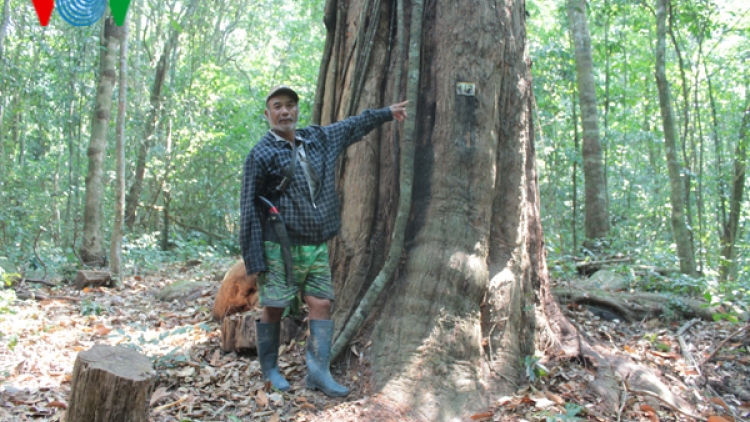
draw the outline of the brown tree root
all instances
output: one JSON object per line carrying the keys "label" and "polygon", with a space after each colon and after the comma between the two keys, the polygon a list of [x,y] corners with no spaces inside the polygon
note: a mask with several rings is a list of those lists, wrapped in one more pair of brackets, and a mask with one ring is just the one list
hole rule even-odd
{"label": "brown tree root", "polygon": [[[571,321],[566,317],[551,291],[544,289],[540,289],[540,312],[537,317],[543,320],[539,327],[544,327],[540,333],[540,343],[550,360],[558,360],[579,359],[594,372],[594,378],[590,385],[596,394],[603,399],[600,403],[604,411],[614,416],[623,410],[621,400],[624,382],[628,383],[628,391],[649,391],[660,397],[662,401],[692,414],[696,413],[688,402],[671,392],[668,386],[660,380],[656,371],[645,365],[637,363],[628,357],[617,355],[609,348],[583,336]],[[612,296],[623,293],[608,292],[607,302],[620,303],[623,308],[630,308]],[[568,301],[578,296],[571,296],[570,289],[565,297]],[[588,299],[598,297],[596,292],[589,292]]]}
{"label": "brown tree root", "polygon": [[596,289],[580,290],[582,289],[560,287],[552,290],[552,294],[563,307],[571,304],[590,305],[605,309],[615,314],[621,319],[630,322],[640,321],[644,319],[667,315],[684,319],[695,318],[711,321],[713,314],[717,312],[716,308],[706,306],[705,302],[697,299],[651,292],[638,292],[612,291]]}

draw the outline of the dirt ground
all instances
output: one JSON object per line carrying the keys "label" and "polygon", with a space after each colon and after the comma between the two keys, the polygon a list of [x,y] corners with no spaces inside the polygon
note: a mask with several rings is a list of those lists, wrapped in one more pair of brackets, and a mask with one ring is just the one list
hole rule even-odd
{"label": "dirt ground", "polygon": [[[422,421],[412,410],[393,403],[368,385],[368,347],[352,348],[345,359],[332,369],[335,378],[353,390],[349,397],[333,399],[304,388],[304,333],[281,351],[280,367],[292,384],[290,393],[272,392],[262,381],[257,357],[220,352],[220,325],[211,319],[210,308],[222,274],[233,261],[169,267],[155,273],[127,277],[121,289],[101,287],[77,291],[73,287],[19,286],[34,291],[38,297],[14,302],[6,309],[0,309],[0,421],[62,421],[68,404],[73,368],[77,355],[96,344],[121,345],[134,348],[154,361],[156,385],[151,397],[150,421]],[[583,308],[567,309],[568,316],[585,336],[609,348],[611,352],[657,369],[660,379],[692,407],[678,410],[646,392],[630,391],[623,381],[620,410],[610,414],[592,391],[593,371],[580,361],[530,363],[528,367],[531,378],[514,395],[493,398],[485,411],[465,416],[466,421],[682,421],[701,420],[715,422],[750,419],[750,332],[740,323],[697,321],[664,322],[656,319],[632,324],[601,320]],[[182,280],[204,283],[188,299],[165,302],[156,298],[164,287]]]}

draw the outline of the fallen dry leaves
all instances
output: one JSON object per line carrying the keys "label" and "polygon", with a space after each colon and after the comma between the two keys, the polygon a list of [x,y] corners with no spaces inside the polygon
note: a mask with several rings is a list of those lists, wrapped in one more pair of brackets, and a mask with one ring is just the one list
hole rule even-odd
{"label": "fallen dry leaves", "polygon": [[[0,314],[0,333],[14,333],[12,342],[6,334],[0,349],[0,420],[61,421],[68,402],[72,370],[77,353],[97,344],[128,345],[153,359],[158,381],[150,398],[151,421],[241,421],[248,420],[297,422],[316,421],[416,421],[407,409],[370,390],[367,377],[369,344],[352,346],[352,359],[335,377],[354,391],[345,399],[332,399],[304,388],[304,342],[294,342],[282,350],[279,367],[291,381],[292,391],[281,394],[262,381],[257,358],[219,351],[219,326],[209,316],[219,278],[234,260],[222,262],[201,264],[182,271],[172,266],[158,272],[125,278],[126,289],[89,288],[79,292],[68,286],[40,290],[48,296],[63,295],[82,299],[78,302],[62,300],[18,301],[15,314]],[[607,345],[617,353],[659,370],[661,379],[677,394],[689,401],[706,422],[745,421],[750,417],[750,342],[747,336],[724,341],[740,327],[724,322],[696,322],[678,338],[681,323],[665,324],[657,320],[646,324],[603,321],[582,309],[567,309],[568,315],[585,336]],[[649,397],[625,395],[620,415],[607,414],[592,387],[596,374],[580,362],[546,361],[549,374],[509,395],[492,398],[489,406],[466,415],[465,421],[545,421],[549,420],[628,421],[685,421],[690,420]],[[214,281],[187,301],[160,302],[155,295],[165,286],[181,281]],[[84,305],[95,312],[82,316]]]}

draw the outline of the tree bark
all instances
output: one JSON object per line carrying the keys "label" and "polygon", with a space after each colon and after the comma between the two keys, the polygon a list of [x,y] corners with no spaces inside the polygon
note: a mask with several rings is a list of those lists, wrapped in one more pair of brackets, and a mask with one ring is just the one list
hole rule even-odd
{"label": "tree bark", "polygon": [[81,258],[86,265],[101,266],[105,264],[105,254],[103,249],[101,228],[102,222],[103,184],[102,180],[108,130],[111,117],[112,99],[112,93],[116,78],[116,65],[117,51],[119,44],[120,30],[114,24],[112,17],[108,14],[104,21],[101,42],[100,67],[94,114],[92,118],[91,138],[88,150],[88,173],[86,179],[86,190],[84,216],[83,241],[80,251]]}
{"label": "tree bark", "polygon": [[90,349],[79,353],[74,366],[69,405],[66,415],[66,421],[73,422],[145,422],[149,420],[149,399],[154,387],[155,375],[150,359],[134,350],[123,346],[96,345]]}
{"label": "tree bark", "polygon": [[[525,13],[522,1],[508,1],[502,7],[436,0],[425,3],[422,28],[412,28],[410,24],[389,29],[397,8],[394,1],[381,1],[379,15],[370,10],[379,2],[342,2],[337,17],[332,52],[328,61],[320,116],[323,124],[346,116],[357,72],[367,72],[355,109],[388,105],[395,92],[403,92],[408,76],[394,80],[397,67],[410,68],[396,53],[396,35],[422,30],[418,82],[419,99],[408,119],[416,123],[414,178],[412,208],[405,229],[405,245],[394,278],[359,334],[371,338],[372,385],[393,400],[409,406],[426,420],[449,420],[486,407],[488,393],[512,393],[523,374],[523,357],[534,353],[535,304],[548,284],[541,231],[531,116],[531,81],[526,54]],[[337,295],[335,319],[340,328],[381,268],[394,237],[395,213],[399,197],[399,158],[405,142],[394,135],[394,125],[389,123],[346,151],[339,173],[343,223],[340,236],[331,242],[331,258]],[[364,67],[354,37],[371,32],[361,26],[378,26],[371,46],[369,63],[384,65]],[[414,22],[419,6],[413,1],[405,1],[406,22]],[[408,45],[418,42],[410,36]]]}
{"label": "tree bark", "polygon": [[667,0],[658,0],[657,9],[657,39],[655,76],[659,94],[659,98],[665,141],[665,146],[670,184],[671,220],[681,271],[689,275],[695,275],[695,263],[693,247],[688,227],[685,220],[684,191],[684,186],[682,182],[682,167],[678,161],[675,126],[675,121],[669,85],[666,75],[665,53],[666,37],[666,22]]}
{"label": "tree bark", "polygon": [[583,130],[583,164],[585,188],[585,235],[589,241],[606,237],[609,233],[610,225],[607,208],[607,197],[602,156],[602,151],[599,128],[596,92],[596,83],[594,77],[590,35],[588,28],[584,0],[567,0],[567,9],[571,34],[574,42],[577,76],[577,81]]}
{"label": "tree bark", "polygon": [[114,220],[110,244],[110,269],[114,276],[115,284],[119,284],[121,269],[123,226],[125,199],[125,126],[126,106],[127,78],[128,34],[129,18],[126,16],[122,31],[119,61],[120,70],[119,75],[118,98],[118,112],[116,122],[116,178]]}
{"label": "tree bark", "polygon": [[736,243],[739,233],[740,221],[746,176],[747,158],[747,149],[750,142],[750,104],[744,111],[743,117],[739,133],[739,138],[735,149],[732,179],[732,188],[729,209],[729,216],[721,237],[722,253],[722,257],[720,265],[720,275],[722,280],[737,280]]}

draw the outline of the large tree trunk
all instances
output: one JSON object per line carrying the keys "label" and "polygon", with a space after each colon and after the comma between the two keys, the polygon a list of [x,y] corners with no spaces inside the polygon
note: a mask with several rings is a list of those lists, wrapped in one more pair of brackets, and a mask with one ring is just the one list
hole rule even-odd
{"label": "large tree trunk", "polygon": [[100,266],[104,264],[105,254],[103,249],[101,228],[102,220],[103,182],[102,184],[103,164],[107,143],[107,136],[111,117],[112,99],[112,93],[116,78],[116,64],[120,33],[120,29],[114,25],[110,14],[104,19],[104,28],[102,32],[99,77],[95,108],[92,123],[91,138],[88,150],[88,173],[86,179],[86,194],[84,214],[84,237],[80,252],[81,258],[86,265]]}
{"label": "large tree trunk", "polygon": [[666,152],[671,191],[670,195],[672,211],[671,221],[680,262],[680,268],[683,273],[694,276],[696,270],[692,241],[686,221],[684,198],[684,187],[681,174],[681,166],[678,160],[676,146],[675,120],[669,85],[666,75],[665,53],[666,37],[666,14],[668,0],[658,0],[657,9],[657,38],[655,75],[659,94],[659,100],[662,118]]}
{"label": "large tree trunk", "polygon": [[590,35],[588,28],[584,0],[567,0],[567,7],[570,29],[574,45],[577,74],[577,82],[583,130],[583,159],[585,190],[585,235],[588,240],[604,238],[608,235],[610,226],[607,208],[607,197],[599,129],[596,90],[596,83],[594,77]]}
{"label": "large tree trunk", "polygon": [[[410,104],[410,118],[416,122],[413,203],[406,230],[405,248],[396,275],[362,333],[372,338],[373,385],[392,399],[408,405],[427,420],[448,420],[486,406],[489,392],[510,393],[521,378],[523,357],[534,353],[534,305],[548,283],[541,232],[531,124],[531,81],[527,59],[523,1],[509,0],[502,6],[436,1],[425,3],[421,57],[408,56],[421,64],[418,104]],[[399,155],[403,146],[391,123],[348,150],[341,162],[339,185],[342,198],[343,223],[340,236],[330,243],[338,300],[334,318],[340,328],[384,263],[392,239],[399,188]],[[395,44],[398,37],[411,32],[410,24],[395,27],[396,1],[343,2],[325,18],[332,32],[330,56],[324,57],[325,74],[320,115],[324,124],[361,109],[389,104],[395,93],[403,93],[407,77],[395,81],[393,75],[410,67]],[[410,16],[421,7],[414,1],[406,2],[405,15]]]}
{"label": "large tree trunk", "polygon": [[730,202],[728,222],[724,225],[724,230],[721,237],[722,253],[722,258],[720,266],[720,274],[722,280],[737,280],[736,244],[736,240],[739,234],[740,218],[746,177],[747,157],[747,149],[750,142],[750,105],[745,110],[740,129],[734,156],[734,168],[732,176],[732,191]]}

